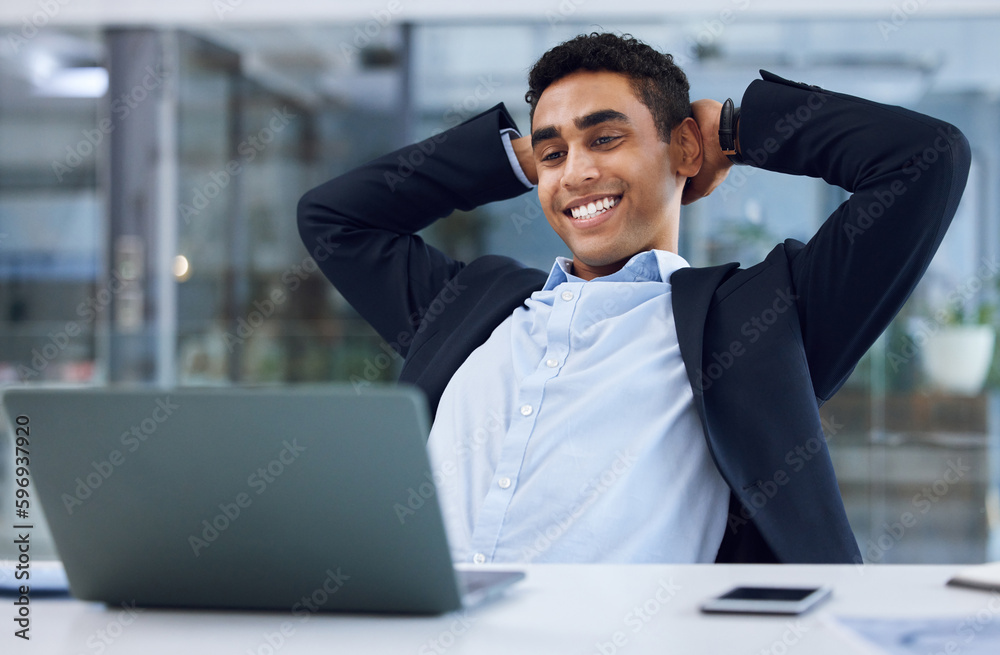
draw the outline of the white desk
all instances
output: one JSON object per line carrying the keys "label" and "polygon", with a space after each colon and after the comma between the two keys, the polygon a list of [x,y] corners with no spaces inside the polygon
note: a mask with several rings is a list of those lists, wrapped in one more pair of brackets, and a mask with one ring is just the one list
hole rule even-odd
{"label": "white desk", "polygon": [[[504,597],[472,611],[429,617],[315,614],[303,620],[283,612],[237,612],[140,609],[134,620],[119,608],[70,600],[32,599],[31,642],[12,637],[12,604],[2,603],[2,652],[45,654],[248,654],[259,655],[313,653],[492,655],[577,653],[587,655],[670,653],[723,655],[768,653],[797,655],[866,653],[825,622],[829,615],[897,617],[943,616],[969,617],[989,606],[1000,607],[1000,594],[943,586],[959,566],[838,566],[632,565],[526,565],[527,578],[508,590]],[[703,615],[697,609],[700,602],[736,584],[832,584],[834,598],[803,617]]]}

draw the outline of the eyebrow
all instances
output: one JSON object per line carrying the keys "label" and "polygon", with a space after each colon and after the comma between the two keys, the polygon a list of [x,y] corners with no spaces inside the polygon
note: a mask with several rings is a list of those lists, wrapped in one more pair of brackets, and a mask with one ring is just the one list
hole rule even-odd
{"label": "eyebrow", "polygon": [[[631,126],[631,122],[626,115],[618,111],[610,109],[602,109],[574,119],[574,125],[581,130],[589,128],[607,122],[620,122]],[[559,129],[554,126],[546,126],[533,131],[531,139],[533,149],[540,142],[559,137],[560,133]]]}

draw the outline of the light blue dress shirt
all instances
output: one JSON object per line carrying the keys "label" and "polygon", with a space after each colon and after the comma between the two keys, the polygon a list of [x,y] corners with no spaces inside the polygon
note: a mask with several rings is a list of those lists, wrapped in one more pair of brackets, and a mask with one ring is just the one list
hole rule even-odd
{"label": "light blue dress shirt", "polygon": [[454,560],[460,562],[714,562],[726,525],[729,490],[710,457],[679,348],[671,301],[670,273],[689,264],[672,252],[653,250],[637,254],[617,273],[587,281],[571,274],[571,261],[558,257],[544,286],[515,310],[459,368],[443,392],[427,444]]}

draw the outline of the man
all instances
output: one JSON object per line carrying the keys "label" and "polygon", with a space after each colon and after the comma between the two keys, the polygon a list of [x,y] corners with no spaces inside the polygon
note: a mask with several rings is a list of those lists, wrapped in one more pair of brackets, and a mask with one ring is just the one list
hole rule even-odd
{"label": "man", "polygon": [[[299,203],[299,230],[309,251],[332,253],[320,266],[337,288],[405,360],[400,379],[424,389],[435,417],[428,445],[455,560],[478,562],[860,562],[860,554],[846,517],[821,428],[818,407],[833,395],[906,300],[931,259],[954,213],[964,186],[970,159],[967,141],[955,128],[926,116],[787,81],[765,72],[745,91],[738,116],[716,101],[688,102],[688,81],[672,59],[631,38],[597,33],[571,40],[545,53],[529,74],[532,133],[521,137],[502,104],[426,141],[387,155],[308,192]],[[676,253],[681,205],[707,195],[725,178],[731,158],[763,169],[822,178],[853,193],[806,244],[786,239],[758,265],[692,268]],[[505,257],[488,255],[465,264],[429,247],[413,233],[450,213],[522,194],[535,183],[546,219],[571,250],[573,259],[559,258],[548,275]]]}

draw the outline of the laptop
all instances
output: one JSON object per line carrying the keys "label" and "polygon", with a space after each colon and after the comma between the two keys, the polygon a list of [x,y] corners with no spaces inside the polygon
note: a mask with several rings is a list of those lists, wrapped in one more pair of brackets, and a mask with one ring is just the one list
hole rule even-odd
{"label": "laptop", "polygon": [[426,400],[418,389],[405,386],[356,388],[346,385],[291,387],[142,389],[89,388],[79,389],[8,388],[2,396],[12,435],[15,423],[29,430],[32,495],[40,501],[74,597],[85,600],[163,607],[285,610],[299,615],[330,611],[438,614],[475,605],[524,576],[518,571],[479,570],[457,571],[453,566],[426,448],[429,426]]}

